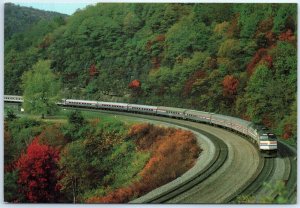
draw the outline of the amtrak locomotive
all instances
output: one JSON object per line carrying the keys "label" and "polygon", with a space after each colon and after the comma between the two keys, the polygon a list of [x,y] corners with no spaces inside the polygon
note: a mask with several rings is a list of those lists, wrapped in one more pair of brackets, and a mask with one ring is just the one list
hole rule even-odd
{"label": "amtrak locomotive", "polygon": [[[76,107],[107,110],[124,111],[128,112],[146,114],[169,117],[199,122],[222,127],[237,132],[250,138],[252,142],[256,144],[258,148],[261,152],[266,153],[265,155],[273,156],[277,156],[277,140],[276,136],[264,127],[255,125],[251,122],[237,118],[224,115],[200,111],[178,108],[159,106],[142,105],[123,103],[109,102],[91,101],[83,100],[67,99],[63,99],[58,105],[69,107]],[[4,101],[9,102],[18,102],[20,103],[24,101],[21,96],[4,95]]]}

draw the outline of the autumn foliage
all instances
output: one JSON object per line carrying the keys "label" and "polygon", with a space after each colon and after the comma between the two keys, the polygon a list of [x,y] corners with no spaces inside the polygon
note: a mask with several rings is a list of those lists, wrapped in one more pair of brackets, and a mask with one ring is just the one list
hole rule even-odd
{"label": "autumn foliage", "polygon": [[161,62],[160,57],[156,56],[152,58],[151,57],[151,62],[154,68],[154,69],[158,69],[160,66],[160,60]]}
{"label": "autumn foliage", "polygon": [[132,81],[131,81],[128,86],[128,87],[132,89],[136,89],[141,87],[141,81],[136,79]]}
{"label": "autumn foliage", "polygon": [[268,114],[264,114],[262,118],[262,121],[263,125],[269,128],[272,128],[274,124],[274,123]]}
{"label": "autumn foliage", "polygon": [[198,157],[200,150],[196,142],[195,136],[190,132],[182,130],[173,130],[167,129],[166,135],[152,145],[155,147],[152,151],[153,151],[153,156],[146,165],[144,169],[140,173],[144,185],[139,186],[141,187],[139,191],[143,194],[176,178],[181,175],[186,171],[193,166],[196,158]]}
{"label": "autumn foliage", "polygon": [[197,143],[194,135],[190,131],[171,129],[172,128],[155,127],[149,124],[139,124],[132,126],[129,135],[135,139],[139,151],[151,151],[152,156],[143,169],[139,174],[142,179],[129,186],[120,188],[103,197],[93,197],[87,200],[88,203],[125,203],[131,200],[133,196],[140,196],[160,186],[173,180],[184,173],[194,165],[196,159],[201,151]]}
{"label": "autumn foliage", "polygon": [[63,134],[61,130],[60,129],[60,125],[56,124],[52,125],[50,125],[45,128],[41,133],[39,136],[39,140],[40,144],[44,144],[52,146],[58,148],[56,149],[61,149],[67,142],[67,140],[65,139]]}
{"label": "autumn foliage", "polygon": [[284,139],[288,139],[292,137],[293,135],[292,131],[293,129],[293,125],[291,124],[286,124],[284,127],[284,132],[282,136]]}
{"label": "autumn foliage", "polygon": [[23,153],[17,162],[16,167],[19,171],[18,181],[19,187],[19,192],[23,193],[24,196],[27,202],[55,202],[59,193],[60,187],[57,181],[57,163],[59,159],[59,152],[55,149],[49,146],[45,145],[39,144],[39,139],[37,136],[28,147],[26,153]]}
{"label": "autumn foliage", "polygon": [[99,73],[97,69],[95,64],[92,64],[89,69],[89,74],[90,76],[94,76],[98,74]]}
{"label": "autumn foliage", "polygon": [[286,41],[291,42],[296,41],[296,38],[291,29],[288,29],[287,31],[280,34],[279,36],[279,40],[282,41]]}
{"label": "autumn foliage", "polygon": [[257,63],[265,62],[269,68],[272,66],[272,62],[273,62],[272,58],[268,53],[267,49],[263,48],[260,48],[255,54],[251,61],[247,66],[247,72],[250,77],[254,72],[255,71],[255,67],[259,64]]}
{"label": "autumn foliage", "polygon": [[187,96],[191,94],[193,86],[193,85],[198,79],[202,79],[206,77],[206,73],[202,70],[196,70],[198,71],[194,72],[186,82],[184,88],[183,92],[183,96]]}
{"label": "autumn foliage", "polygon": [[239,83],[238,79],[236,78],[232,75],[226,75],[223,80],[223,94],[224,96],[228,96],[235,95],[237,92],[237,90]]}

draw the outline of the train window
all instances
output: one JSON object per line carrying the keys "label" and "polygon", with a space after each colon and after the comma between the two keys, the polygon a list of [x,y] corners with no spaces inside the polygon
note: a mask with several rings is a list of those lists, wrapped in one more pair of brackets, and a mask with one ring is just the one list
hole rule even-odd
{"label": "train window", "polygon": [[261,137],[260,135],[260,140],[268,140],[268,136],[266,135],[262,135]]}
{"label": "train window", "polygon": [[269,134],[268,136],[269,140],[276,140],[276,136],[273,134]]}

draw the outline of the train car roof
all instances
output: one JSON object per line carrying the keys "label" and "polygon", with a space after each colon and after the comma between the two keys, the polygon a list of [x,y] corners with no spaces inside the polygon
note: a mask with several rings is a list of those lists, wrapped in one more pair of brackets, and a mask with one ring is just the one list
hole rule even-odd
{"label": "train car roof", "polygon": [[98,101],[96,102],[98,103],[102,104],[100,103],[105,104],[118,105],[126,105],[126,106],[129,104],[125,103],[112,102],[108,102]]}
{"label": "train car roof", "polygon": [[157,109],[157,106],[144,105],[138,104],[128,104],[128,106],[139,107],[143,107],[150,108]]}
{"label": "train car roof", "polygon": [[4,97],[15,97],[22,98],[22,96],[12,95],[4,95]]}
{"label": "train car roof", "polygon": [[212,114],[213,117],[211,118],[216,117],[229,119],[233,118],[233,117],[225,115],[217,114]]}
{"label": "train car roof", "polygon": [[187,110],[188,109],[178,108],[170,107],[158,106],[157,109],[160,110],[165,110],[174,111],[178,111],[183,112]]}
{"label": "train car roof", "polygon": [[98,101],[83,100],[70,99],[66,99],[66,101],[77,102],[81,102],[90,103],[94,103]]}
{"label": "train car roof", "polygon": [[193,110],[189,110],[187,109],[186,113],[191,113],[198,114],[196,113],[207,114],[214,114],[212,113],[201,111]]}

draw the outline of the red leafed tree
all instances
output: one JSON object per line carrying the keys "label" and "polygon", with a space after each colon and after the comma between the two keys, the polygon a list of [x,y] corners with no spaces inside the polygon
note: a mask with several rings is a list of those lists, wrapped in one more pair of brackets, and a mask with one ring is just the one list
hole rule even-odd
{"label": "red leafed tree", "polygon": [[238,88],[239,83],[238,79],[234,78],[234,76],[232,75],[226,75],[223,80],[223,93],[225,96],[236,95],[237,91],[237,86]]}
{"label": "red leafed tree", "polygon": [[263,61],[268,64],[267,65],[269,68],[272,67],[272,58],[268,53],[267,49],[263,48],[260,48],[255,54],[251,61],[247,66],[247,72],[250,76],[254,73],[256,65],[262,61]]}
{"label": "red leafed tree", "polygon": [[27,152],[22,154],[18,161],[17,160],[16,166],[19,171],[18,181],[19,187],[19,191],[24,194],[25,199],[29,202],[57,202],[60,189],[58,182],[57,176],[57,163],[59,159],[59,152],[55,149],[47,145],[43,145],[39,144],[39,139],[35,138],[31,144],[27,147]]}
{"label": "red leafed tree", "polygon": [[132,81],[131,81],[128,86],[129,88],[133,89],[137,89],[141,87],[141,81],[140,81],[136,79]]}
{"label": "red leafed tree", "polygon": [[132,81],[131,81],[128,86],[131,90],[131,96],[136,97],[140,96],[142,94],[141,81],[140,81],[136,79]]}
{"label": "red leafed tree", "polygon": [[92,64],[90,67],[89,72],[90,76],[94,76],[98,74],[98,72],[95,64]]}

